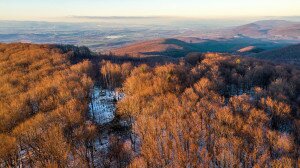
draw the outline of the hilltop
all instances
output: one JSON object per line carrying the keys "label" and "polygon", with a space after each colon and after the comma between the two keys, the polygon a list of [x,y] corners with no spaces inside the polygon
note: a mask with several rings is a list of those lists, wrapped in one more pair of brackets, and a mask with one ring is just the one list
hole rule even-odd
{"label": "hilltop", "polygon": [[261,20],[263,21],[259,21],[244,25],[236,27],[230,30],[230,32],[236,35],[242,35],[255,38],[265,38],[274,40],[278,39],[285,40],[300,40],[300,23],[298,22],[294,22],[282,20]]}

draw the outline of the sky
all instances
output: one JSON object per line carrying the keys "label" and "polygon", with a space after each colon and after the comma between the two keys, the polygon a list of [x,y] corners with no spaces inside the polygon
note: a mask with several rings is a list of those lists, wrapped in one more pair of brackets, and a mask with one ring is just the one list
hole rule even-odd
{"label": "sky", "polygon": [[74,16],[165,16],[180,17],[203,18],[232,18],[236,17],[240,18],[245,17],[276,16],[300,16],[300,0],[0,0],[0,20],[50,20]]}

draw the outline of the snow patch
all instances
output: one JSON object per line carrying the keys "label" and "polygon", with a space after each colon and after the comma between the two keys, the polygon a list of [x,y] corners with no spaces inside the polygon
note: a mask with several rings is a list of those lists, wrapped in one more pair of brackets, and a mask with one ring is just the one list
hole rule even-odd
{"label": "snow patch", "polygon": [[115,111],[116,109],[115,104],[117,100],[121,99],[122,95],[117,92],[110,90],[98,88],[97,87],[93,89],[92,102],[89,104],[90,114],[93,118],[96,123],[101,124],[105,124],[110,122],[114,119],[115,115]]}

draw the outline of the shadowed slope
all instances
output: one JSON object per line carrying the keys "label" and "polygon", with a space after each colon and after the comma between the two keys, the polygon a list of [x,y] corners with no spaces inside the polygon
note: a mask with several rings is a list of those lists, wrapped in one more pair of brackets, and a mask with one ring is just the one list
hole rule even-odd
{"label": "shadowed slope", "polygon": [[295,44],[297,45],[292,45],[282,48],[269,51],[262,52],[255,55],[254,56],[254,57],[262,59],[268,59],[276,61],[278,61],[295,64],[300,65],[300,44]]}

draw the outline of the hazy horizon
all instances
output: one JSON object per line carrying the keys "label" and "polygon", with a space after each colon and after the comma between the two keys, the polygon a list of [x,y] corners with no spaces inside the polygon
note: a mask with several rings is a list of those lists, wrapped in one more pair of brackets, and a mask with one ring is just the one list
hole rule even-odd
{"label": "hazy horizon", "polygon": [[0,17],[0,22],[4,23],[3,27],[8,23],[35,23],[33,22],[40,23],[58,24],[62,23],[75,24],[79,23],[94,24],[104,26],[160,26],[191,27],[197,27],[202,26],[212,28],[221,28],[239,26],[259,21],[268,20],[282,20],[294,22],[300,22],[300,15],[298,16],[279,16],[245,17],[218,18],[204,18],[186,17],[164,16],[69,16],[56,18],[46,19],[1,19]]}
{"label": "hazy horizon", "polygon": [[213,0],[208,2],[201,0],[190,0],[186,1],[176,0],[163,0],[165,1],[154,0],[150,1],[146,0],[109,0],[102,0],[98,1],[94,0],[87,1],[81,0],[66,0],[62,1],[56,0],[44,0],[46,1],[30,0],[25,1],[19,0],[4,0],[0,2],[0,20],[52,21],[58,21],[67,20],[73,17],[170,17],[179,18],[202,19],[229,19],[279,17],[294,16],[300,16],[300,1],[294,0],[266,0],[262,1],[256,0],[251,1],[231,0],[226,1],[222,0]]}

